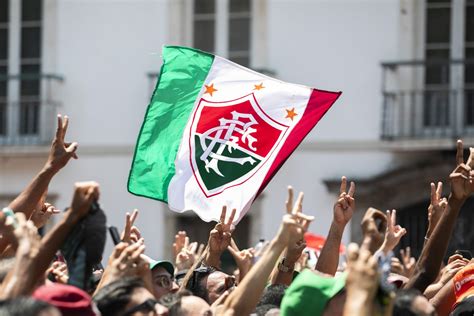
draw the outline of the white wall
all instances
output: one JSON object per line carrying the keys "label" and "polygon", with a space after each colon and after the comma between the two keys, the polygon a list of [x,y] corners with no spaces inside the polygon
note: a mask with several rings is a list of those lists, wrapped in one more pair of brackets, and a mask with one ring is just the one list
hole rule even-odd
{"label": "white wall", "polygon": [[65,75],[66,79],[62,89],[65,111],[73,118],[78,117],[81,128],[71,133],[72,137],[80,136],[81,142],[88,145],[101,145],[134,144],[149,98],[149,83],[146,74],[153,70],[158,70],[161,64],[161,48],[164,43],[167,23],[166,18],[167,3],[163,1],[143,0],[124,1],[98,0],[68,0],[59,2],[58,17],[58,53],[57,72]]}
{"label": "white wall", "polygon": [[[274,179],[265,192],[264,207],[265,236],[271,237],[276,231],[279,218],[275,213],[281,213],[286,196],[286,185],[291,184],[297,189],[305,192],[304,209],[317,218],[309,230],[325,235],[329,228],[332,218],[332,207],[336,197],[328,193],[323,181],[329,179],[338,179],[343,175],[353,179],[373,176],[389,168],[393,162],[391,153],[375,150],[343,150],[345,144],[352,148],[351,142],[377,140],[380,136],[381,110],[382,106],[380,61],[397,59],[398,54],[399,10],[399,0],[320,0],[316,1],[300,0],[293,1],[279,0],[270,0],[268,6],[269,68],[276,71],[279,78],[286,81],[305,84],[321,89],[344,92],[340,98],[308,136],[304,143],[340,143],[341,150],[323,149],[311,149],[307,146],[300,149],[290,158]],[[348,241],[350,232],[347,228],[344,241]]]}
{"label": "white wall", "polygon": [[269,4],[269,53],[269,67],[275,70],[282,80],[304,84],[321,89],[343,92],[342,96],[317,127],[317,132],[309,135],[310,139],[343,140],[378,139],[381,113],[381,71],[380,62],[384,60],[392,60],[397,58],[398,15],[398,0],[319,0],[315,1],[303,0],[290,1],[284,0],[271,0]]}
{"label": "white wall", "polygon": [[[146,73],[159,70],[161,64],[160,49],[169,37],[168,7],[173,0],[56,0],[53,28],[54,36],[49,42],[56,61],[48,62],[46,71],[58,73],[66,77],[60,90],[61,112],[71,116],[69,139],[79,141],[79,161],[74,161],[52,182],[51,191],[59,196],[58,206],[68,206],[74,181],[96,179],[102,186],[101,202],[112,224],[122,227],[125,211],[138,207],[141,211],[138,222],[147,241],[147,252],[154,257],[164,256],[163,227],[165,207],[159,202],[134,196],[126,192],[126,182],[132,157],[132,152],[149,98],[149,83]],[[309,136],[305,144],[338,142],[343,145],[352,141],[375,140],[379,138],[381,111],[381,61],[394,59],[398,57],[399,0],[267,0],[267,67],[276,71],[279,79],[329,90],[343,90],[342,96]],[[270,239],[276,231],[283,211],[287,185],[292,184],[296,189],[305,191],[305,210],[316,218],[311,230],[324,235],[329,227],[335,197],[328,194],[323,179],[338,179],[343,175],[353,178],[365,178],[386,170],[393,163],[391,154],[379,151],[316,149],[297,150],[266,189],[263,204],[263,212],[260,235]],[[17,193],[41,166],[43,158],[5,158],[0,161],[1,178],[7,178],[8,182],[0,179],[0,193]]]}

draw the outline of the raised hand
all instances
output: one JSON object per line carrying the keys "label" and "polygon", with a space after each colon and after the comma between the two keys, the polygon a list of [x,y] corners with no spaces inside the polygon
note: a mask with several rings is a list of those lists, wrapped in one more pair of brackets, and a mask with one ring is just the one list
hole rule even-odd
{"label": "raised hand", "polygon": [[130,244],[137,241],[132,241],[132,230],[136,236],[138,230],[138,235],[142,236],[141,235],[138,229],[134,225],[134,223],[138,215],[138,210],[134,209],[132,213],[133,214],[131,214],[127,212],[126,215],[126,220],[124,229],[121,235],[121,238],[122,242],[129,244]]}
{"label": "raised hand", "polygon": [[142,238],[140,241],[134,244],[128,245],[125,243],[120,243],[115,247],[113,252],[109,259],[108,265],[103,274],[107,273],[107,277],[113,279],[129,276],[141,276],[147,266],[149,268],[149,264],[143,256],[145,249],[144,242]]}
{"label": "raised hand", "polygon": [[461,255],[455,254],[450,257],[448,261],[448,264],[442,269],[441,274],[440,280],[439,282],[443,285],[447,283],[453,278],[456,273],[468,264],[469,264],[469,260],[462,257]]}
{"label": "raised hand", "polygon": [[173,244],[174,257],[176,258],[177,256],[185,246],[185,241],[187,237],[187,235],[186,231],[179,231],[175,236],[175,241]]}
{"label": "raised hand", "polygon": [[255,250],[252,248],[241,250],[238,249],[236,243],[232,243],[232,245],[228,247],[228,249],[234,259],[236,263],[240,273],[239,276],[239,282],[241,281],[251,268],[252,267]]}
{"label": "raised hand", "polygon": [[215,226],[211,231],[208,242],[206,254],[203,263],[209,266],[218,268],[220,265],[220,257],[224,250],[230,245],[233,229],[232,224],[237,209],[233,209],[227,221],[226,222],[226,217],[227,207],[223,206],[219,222]]}
{"label": "raised hand", "polygon": [[410,277],[413,273],[416,264],[416,260],[415,258],[411,256],[411,251],[410,247],[406,247],[406,249],[400,249],[401,262],[403,267],[404,273],[407,277]]}
{"label": "raised hand", "polygon": [[397,257],[392,257],[391,260],[391,266],[390,271],[397,274],[407,277],[407,275],[402,263],[401,262]]}
{"label": "raised hand", "polygon": [[364,239],[363,243],[363,247],[370,250],[373,254],[383,243],[384,239],[387,228],[387,219],[385,215],[380,211],[374,208],[369,208],[366,212],[363,218],[361,223]]}
{"label": "raised hand", "polygon": [[58,261],[55,261],[47,271],[47,274],[51,274],[54,276],[55,280],[57,283],[66,284],[68,283],[69,277],[68,271],[66,263]]}
{"label": "raised hand", "polygon": [[43,203],[39,205],[38,205],[33,212],[30,218],[30,219],[38,229],[44,226],[48,222],[52,215],[59,214],[61,211],[54,206],[49,203]]}
{"label": "raised hand", "polygon": [[398,244],[400,240],[406,233],[406,229],[401,227],[400,225],[396,225],[396,209],[391,212],[387,209],[386,215],[387,225],[384,242],[381,249],[386,254],[393,250]]}
{"label": "raised hand", "polygon": [[[473,182],[474,174],[472,168],[464,163],[463,150],[463,144],[461,140],[457,140],[456,167],[453,172],[449,176],[451,184],[451,196],[457,200],[464,201],[474,190],[474,180]],[[473,160],[470,157],[469,161]]]}
{"label": "raised hand", "polygon": [[75,185],[75,190],[73,198],[71,205],[71,210],[66,215],[71,216],[76,220],[78,220],[84,217],[88,213],[93,202],[99,199],[99,187],[98,183],[94,182],[76,182]]}
{"label": "raised hand", "polygon": [[314,217],[306,215],[302,213],[302,205],[304,194],[303,192],[300,192],[296,201],[293,206],[293,191],[292,187],[288,187],[288,199],[286,203],[287,214],[284,215],[281,226],[276,238],[278,242],[280,242],[288,247],[294,245],[302,240],[304,235]]}
{"label": "raised hand", "polygon": [[347,297],[346,302],[344,305],[344,316],[349,315],[372,315],[374,299],[378,285],[378,280],[379,278],[377,270],[378,268],[377,261],[367,249],[360,249],[356,244],[352,243],[348,246],[347,265],[347,273],[346,285]]}
{"label": "raised hand", "polygon": [[[37,232],[37,229],[31,221],[28,221],[23,213],[16,213],[15,216],[17,223],[15,230],[13,232],[18,244],[17,255],[20,254],[26,255],[30,258],[34,258],[38,254],[40,246],[41,241],[39,236]],[[7,225],[10,225],[13,220],[11,217],[6,220]]]}
{"label": "raised hand", "polygon": [[431,197],[430,204],[428,208],[428,227],[426,237],[429,237],[439,221],[446,208],[448,203],[446,198],[442,197],[443,185],[442,181],[438,183],[436,188],[434,183],[431,183]]}
{"label": "raised hand", "polygon": [[347,180],[345,176],[341,177],[340,194],[338,199],[334,205],[334,223],[343,227],[349,222],[353,215],[355,208],[355,201],[354,197],[355,189],[355,183],[351,181],[349,190],[346,194],[347,184]]}
{"label": "raised hand", "polygon": [[201,255],[204,249],[204,245],[200,243],[199,247],[197,242],[189,243],[189,239],[187,236],[185,239],[185,243],[183,247],[176,257],[175,264],[178,271],[185,270],[191,268],[194,263]]}
{"label": "raised hand", "polygon": [[51,169],[57,172],[65,166],[71,158],[77,159],[76,151],[78,146],[78,142],[73,142],[71,143],[65,142],[65,137],[68,126],[69,120],[67,116],[64,116],[64,121],[62,116],[59,114],[57,117],[57,128],[55,137],[52,143],[48,159],[47,164]]}
{"label": "raised hand", "polygon": [[208,242],[209,246],[210,252],[221,253],[230,245],[231,238],[233,230],[232,225],[235,215],[237,209],[233,209],[227,221],[226,220],[226,215],[227,207],[223,205],[220,220],[216,225],[212,231],[211,229],[209,240]]}

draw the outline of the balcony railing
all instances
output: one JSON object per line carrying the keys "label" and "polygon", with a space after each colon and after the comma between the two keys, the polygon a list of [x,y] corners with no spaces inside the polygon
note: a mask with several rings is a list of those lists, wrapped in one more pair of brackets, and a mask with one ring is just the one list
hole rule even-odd
{"label": "balcony railing", "polygon": [[471,78],[474,65],[474,60],[435,60],[433,61],[415,61],[382,63],[383,81],[382,92],[383,98],[382,121],[382,129],[381,138],[385,140],[431,139],[456,139],[460,137],[474,137],[474,84],[469,84],[462,78]]}
{"label": "balcony railing", "polygon": [[[0,76],[0,145],[5,146],[44,145],[50,143],[56,127],[56,114],[60,105],[53,95],[56,90],[55,84],[63,81],[62,77],[56,75],[46,74],[24,74],[16,75]],[[11,95],[17,95],[13,98]]]}

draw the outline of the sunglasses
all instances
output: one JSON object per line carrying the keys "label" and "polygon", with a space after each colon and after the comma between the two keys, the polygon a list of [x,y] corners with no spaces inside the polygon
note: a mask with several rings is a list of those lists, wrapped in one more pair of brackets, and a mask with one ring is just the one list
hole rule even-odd
{"label": "sunglasses", "polygon": [[156,286],[157,285],[163,288],[169,289],[172,287],[174,280],[174,278],[166,275],[159,275],[154,278]]}
{"label": "sunglasses", "polygon": [[140,304],[127,310],[123,315],[125,316],[132,315],[137,312],[154,312],[155,310],[155,305],[159,303],[154,299],[149,299]]}

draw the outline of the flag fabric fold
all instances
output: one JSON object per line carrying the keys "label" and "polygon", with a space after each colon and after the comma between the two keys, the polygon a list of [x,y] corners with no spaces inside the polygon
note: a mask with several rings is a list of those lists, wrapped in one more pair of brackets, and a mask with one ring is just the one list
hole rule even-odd
{"label": "flag fabric fold", "polygon": [[204,221],[219,220],[222,205],[237,209],[235,224],[243,217],[256,197],[265,187],[286,160],[337,99],[341,93],[314,89],[304,86],[286,83],[255,72],[218,56],[185,47],[167,46],[163,49],[163,65],[144,120],[138,139],[128,181],[128,189],[130,193],[166,202],[171,209],[178,212],[192,210]]}

